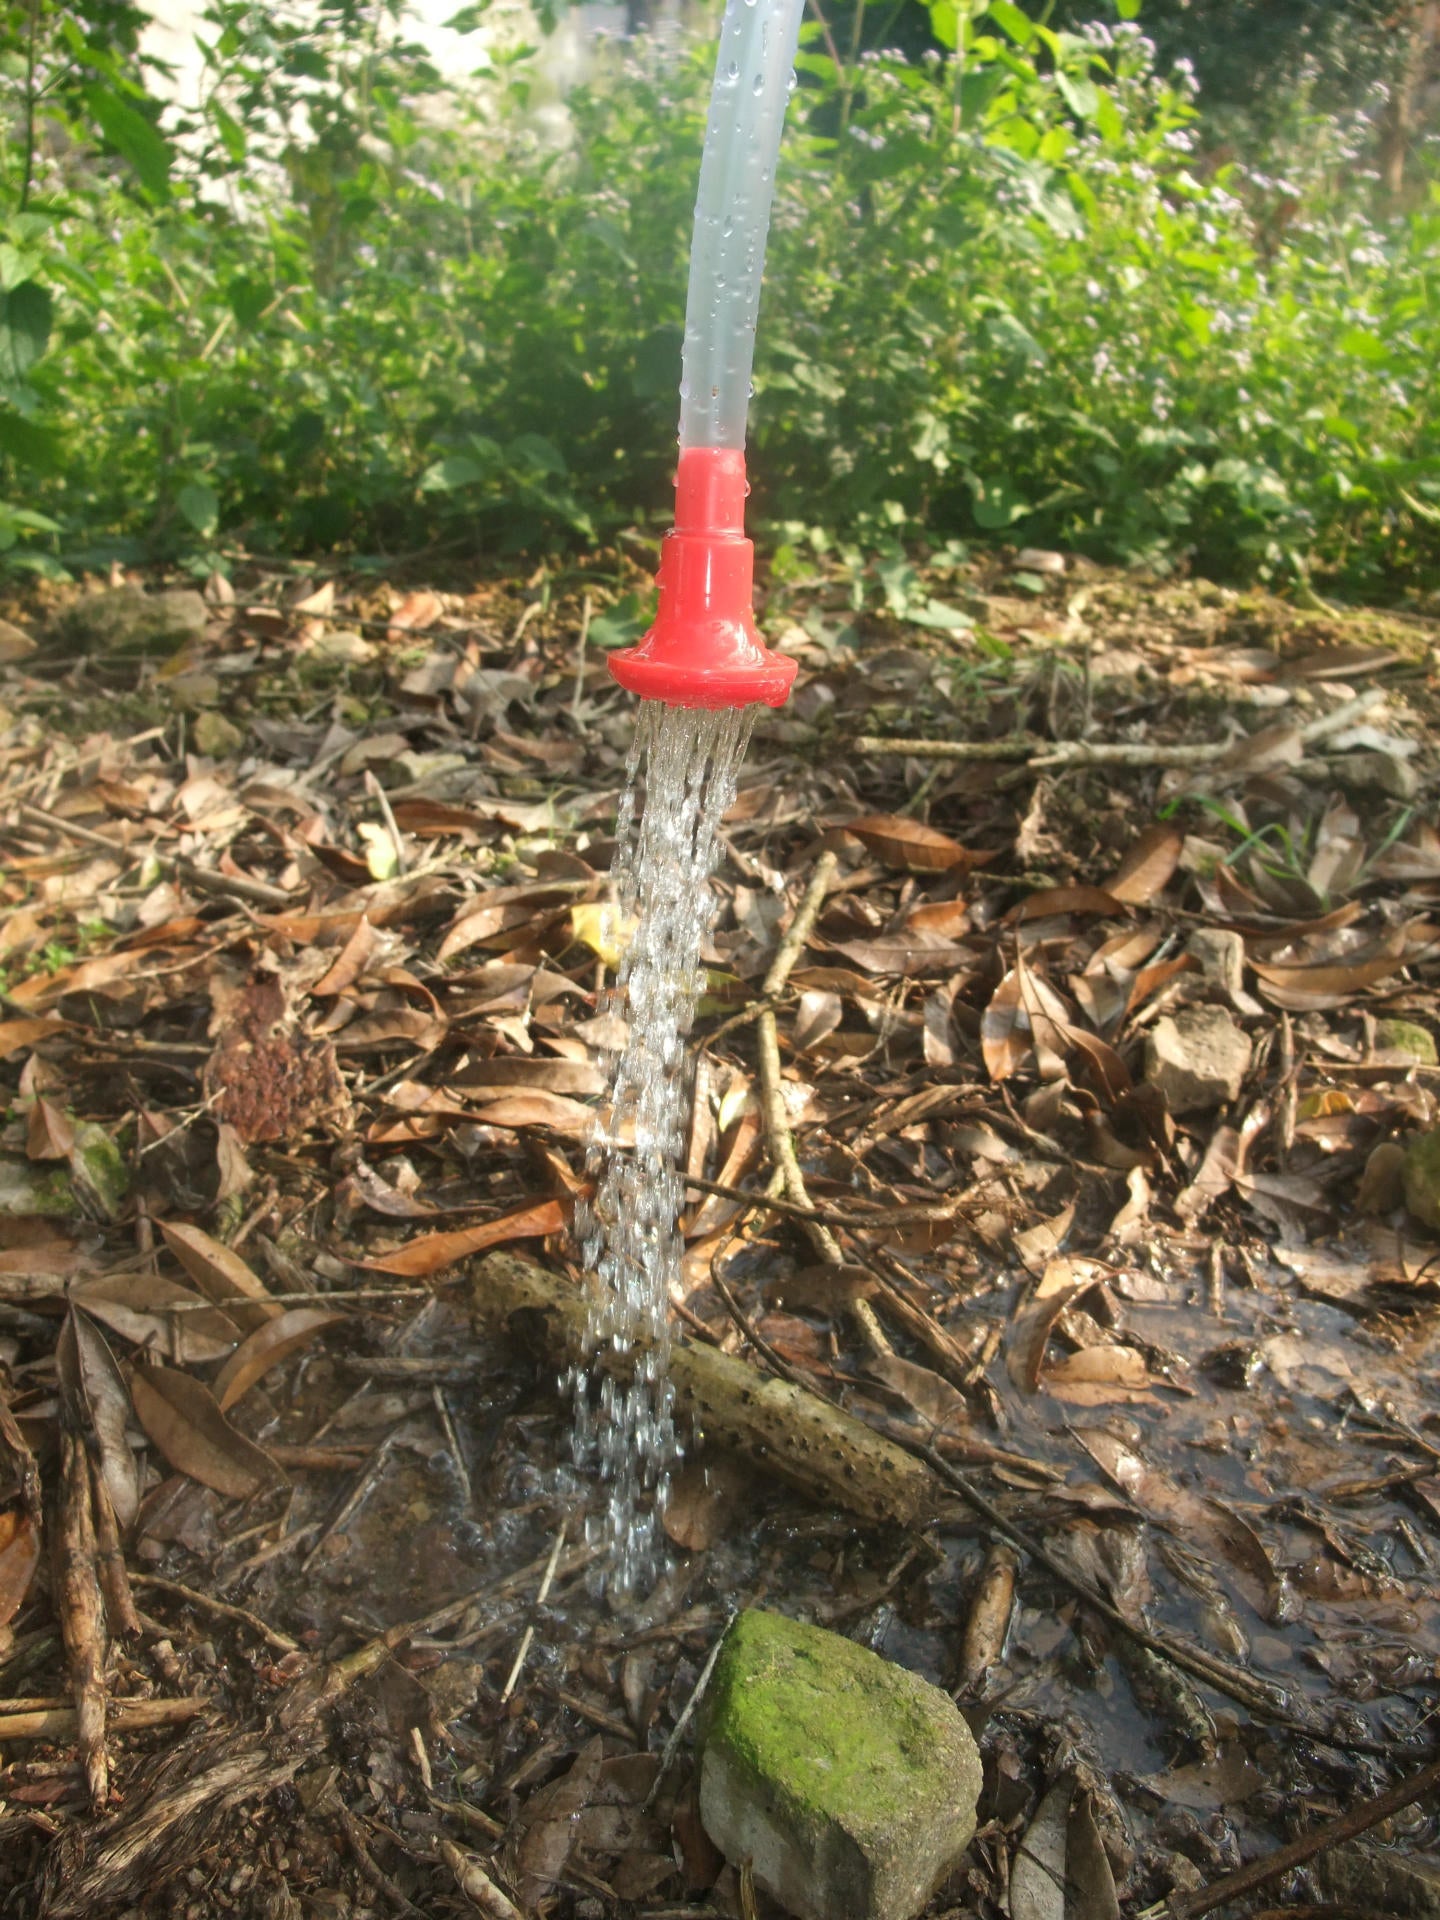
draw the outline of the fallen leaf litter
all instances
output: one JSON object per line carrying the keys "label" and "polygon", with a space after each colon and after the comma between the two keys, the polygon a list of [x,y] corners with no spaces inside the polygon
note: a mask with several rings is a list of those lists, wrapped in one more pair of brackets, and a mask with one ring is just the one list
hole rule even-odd
{"label": "fallen leaf litter", "polygon": [[[1073,619],[1066,575],[1045,576],[1063,644],[986,563],[965,584],[993,648],[876,624],[857,653],[840,580],[788,608],[802,672],[793,711],[763,719],[728,822],[701,1021],[678,1327],[719,1445],[687,1464],[673,1567],[654,1595],[610,1617],[588,1597],[593,1552],[560,1536],[588,1489],[569,1471],[557,1328],[578,1276],[567,1237],[594,1099],[623,1035],[595,1001],[614,967],[600,912],[630,716],[574,642],[597,581],[453,595],[248,580],[233,602],[73,603],[57,642],[29,606],[8,609],[42,644],[6,669],[3,1054],[9,1083],[0,1256],[0,1885],[34,1913],[342,1910],[462,1897],[482,1911],[741,1911],[745,1893],[699,1827],[686,1748],[659,1778],[659,1754],[733,1608],[758,1599],[845,1632],[952,1689],[977,1723],[992,1767],[979,1837],[944,1901],[982,1915],[1056,1861],[1096,1914],[1177,1898],[1196,1916],[1232,1869],[1425,1765],[1439,1654],[1432,1190],[1440,837],[1431,826],[1434,629],[1378,616],[1334,623],[1263,599],[1095,574]],[[1256,1898],[1384,1889],[1389,1868],[1346,1836],[1341,1880],[1304,1861]],[[1170,1101],[1165,1077],[1196,1018],[1247,1047]],[[847,1434],[838,1474],[806,1467],[805,1425]],[[1427,1818],[1407,1802],[1388,1841],[1423,1860]],[[486,1274],[533,1288],[496,1327]]]}

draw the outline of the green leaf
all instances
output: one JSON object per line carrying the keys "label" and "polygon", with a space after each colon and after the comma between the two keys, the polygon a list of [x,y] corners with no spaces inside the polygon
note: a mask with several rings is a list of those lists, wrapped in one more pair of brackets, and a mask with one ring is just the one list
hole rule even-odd
{"label": "green leaf", "polygon": [[243,163],[247,150],[247,141],[243,127],[217,99],[211,102],[210,110],[217,132],[230,160],[237,165]]}
{"label": "green leaf", "polygon": [[1141,11],[1141,0],[1116,0],[1117,11],[1121,19],[1129,21],[1137,18]]}
{"label": "green leaf", "polygon": [[931,34],[939,45],[949,51],[954,51],[957,47],[959,38],[960,18],[959,8],[955,0],[932,0],[929,6]]}
{"label": "green leaf", "polygon": [[449,492],[463,489],[486,477],[490,469],[469,455],[458,454],[448,456],[430,466],[421,478],[420,487],[422,492]]}
{"label": "green leaf", "polygon": [[49,291],[34,280],[27,280],[0,296],[0,381],[11,386],[23,381],[31,368],[44,355],[49,341],[53,315],[53,302]]}
{"label": "green leaf", "polygon": [[1364,328],[1352,327],[1343,333],[1338,344],[1342,352],[1371,364],[1380,364],[1390,359],[1391,355],[1388,345],[1374,333]]}
{"label": "green leaf", "polygon": [[653,622],[657,595],[651,590],[646,592],[631,592],[616,602],[614,606],[593,618],[588,631],[588,641],[592,644],[606,650],[632,644],[639,640]]}
{"label": "green leaf", "polygon": [[0,242],[0,291],[8,292],[31,277],[38,263],[35,256],[18,248],[7,242]]}
{"label": "green leaf", "polygon": [[54,472],[59,465],[62,452],[62,441],[54,430],[39,425],[12,409],[0,407],[0,454],[8,456],[22,466],[41,472]]}
{"label": "green leaf", "polygon": [[274,298],[274,290],[268,282],[241,275],[230,282],[226,293],[233,313],[242,330],[249,331],[255,326]]}
{"label": "green leaf", "polygon": [[974,625],[973,619],[954,607],[930,597],[918,604],[909,603],[903,616],[908,623],[929,630],[954,633],[971,629]]}
{"label": "green leaf", "polygon": [[204,481],[192,480],[181,486],[176,498],[176,504],[181,514],[198,535],[206,537],[213,533],[219,521],[220,501],[215,489]]}
{"label": "green leaf", "polygon": [[1080,118],[1088,121],[1096,115],[1100,97],[1098,88],[1088,78],[1071,76],[1062,70],[1057,70],[1054,77],[1058,89],[1069,108]]}
{"label": "green leaf", "polygon": [[1023,47],[1029,45],[1035,37],[1033,24],[1025,13],[1011,0],[990,0],[987,13],[1016,44]]}
{"label": "green leaf", "polygon": [[174,153],[168,141],[147,118],[110,89],[95,82],[84,88],[85,102],[104,140],[131,166],[145,191],[158,200],[168,197],[170,168]]}

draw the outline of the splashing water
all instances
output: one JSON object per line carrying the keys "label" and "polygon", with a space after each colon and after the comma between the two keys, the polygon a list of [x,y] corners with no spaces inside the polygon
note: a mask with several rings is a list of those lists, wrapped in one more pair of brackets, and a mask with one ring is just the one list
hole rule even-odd
{"label": "splashing water", "polygon": [[[659,1529],[672,1469],[680,1456],[669,1375],[668,1304],[680,1271],[685,1045],[702,979],[699,951],[715,910],[708,879],[716,860],[719,822],[731,802],[752,719],[747,710],[697,711],[645,703],[642,708],[620,812],[615,870],[618,922],[636,921],[616,989],[616,1007],[628,1021],[628,1039],[615,1071],[607,1120],[592,1145],[589,1170],[596,1183],[594,1202],[577,1217],[577,1238],[594,1289],[588,1330],[589,1364],[574,1374],[577,1462],[598,1471],[608,1490],[604,1512],[591,1522],[590,1537],[603,1551],[606,1586],[620,1600],[650,1582],[658,1567]],[[643,764],[646,800],[638,813],[636,795]]]}

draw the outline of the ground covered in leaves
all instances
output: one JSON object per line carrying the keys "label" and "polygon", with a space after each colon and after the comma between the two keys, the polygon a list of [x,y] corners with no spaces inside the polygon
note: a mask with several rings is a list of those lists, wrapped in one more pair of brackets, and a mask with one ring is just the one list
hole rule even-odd
{"label": "ground covered in leaves", "polygon": [[[687,1134],[692,1193],[677,1334],[797,1383],[911,1454],[923,1487],[902,1504],[862,1458],[848,1510],[775,1431],[718,1421],[681,1472],[667,1520],[674,1557],[657,1590],[622,1610],[597,1599],[552,1314],[492,1311],[506,1285],[579,1290],[567,1225],[620,1029],[605,882],[633,715],[601,653],[634,626],[640,570],[619,559],[460,593],[258,572],[207,587],[116,582],[12,605],[0,635],[4,1134],[0,1144],[0,1906],[17,1916],[522,1914],[750,1917],[756,1894],[709,1846],[696,1812],[691,1730],[670,1741],[731,1611],[758,1602],[840,1629],[955,1692],[986,1754],[980,1834],[933,1911],[1039,1920],[1208,1911],[1222,1877],[1430,1762],[1440,1675],[1437,1038],[1436,625],[1121,577],[1035,553],[942,571],[890,570],[883,614],[863,614],[867,586],[826,571],[769,592],[768,633],[801,660],[791,706],[759,722],[726,834]],[[1425,1803],[1230,1902],[1232,1913],[1440,1913],[1432,1810]]]}

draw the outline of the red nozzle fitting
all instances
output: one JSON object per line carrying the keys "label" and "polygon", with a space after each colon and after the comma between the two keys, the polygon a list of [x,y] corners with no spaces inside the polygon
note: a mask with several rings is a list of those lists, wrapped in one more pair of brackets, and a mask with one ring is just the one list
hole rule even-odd
{"label": "red nozzle fitting", "polygon": [[760,703],[776,707],[786,701],[798,663],[766,648],[755,627],[752,613],[753,545],[744,535],[745,457],[739,449],[687,448],[679,456],[675,526],[664,542],[658,578],[659,600],[656,622],[637,646],[609,656],[610,672],[623,687],[641,697],[679,707],[717,709]]}

